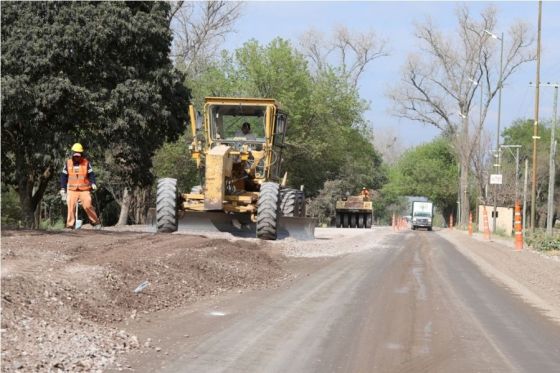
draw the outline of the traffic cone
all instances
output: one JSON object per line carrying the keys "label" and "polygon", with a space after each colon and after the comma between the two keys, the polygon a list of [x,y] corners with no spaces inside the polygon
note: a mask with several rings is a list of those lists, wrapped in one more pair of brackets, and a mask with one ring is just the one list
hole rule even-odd
{"label": "traffic cone", "polygon": [[519,201],[516,200],[515,207],[514,227],[515,237],[515,251],[521,251],[523,248],[523,237],[521,215],[521,209]]}
{"label": "traffic cone", "polygon": [[488,217],[486,206],[484,206],[483,211],[483,221],[484,237],[485,239],[490,240],[490,233]]}
{"label": "traffic cone", "polygon": [[469,211],[469,217],[468,232],[469,236],[472,236],[473,234],[472,217],[472,212]]}

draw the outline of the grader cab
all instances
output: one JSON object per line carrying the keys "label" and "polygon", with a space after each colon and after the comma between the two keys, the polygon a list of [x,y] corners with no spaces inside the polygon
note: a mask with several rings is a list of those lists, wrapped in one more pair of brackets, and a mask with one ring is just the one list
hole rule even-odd
{"label": "grader cab", "polygon": [[172,232],[178,229],[217,229],[221,231],[255,231],[258,238],[273,240],[282,232],[298,238],[313,238],[314,220],[305,218],[305,198],[303,190],[286,187],[287,175],[281,175],[282,154],[287,126],[287,116],[274,99],[209,97],[205,99],[202,117],[198,117],[193,105],[189,107],[192,142],[190,146],[191,156],[196,162],[201,184],[193,186],[189,193],[178,193],[176,180],[168,178],[158,180],[156,210],[157,232]]}

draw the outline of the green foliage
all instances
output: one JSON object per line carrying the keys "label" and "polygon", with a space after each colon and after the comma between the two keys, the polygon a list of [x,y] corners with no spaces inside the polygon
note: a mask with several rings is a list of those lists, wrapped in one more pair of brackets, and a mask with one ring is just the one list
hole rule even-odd
{"label": "green foliage", "polygon": [[186,137],[182,136],[177,142],[167,143],[157,151],[153,160],[155,177],[160,178],[167,177],[176,178],[178,182],[178,192],[189,192],[192,186],[200,184],[196,167],[196,163],[191,158]]}
{"label": "green foliage", "polygon": [[60,230],[64,229],[66,221],[62,218],[59,218],[53,222],[49,220],[45,220],[40,222],[40,224],[39,228],[45,230]]}
{"label": "green foliage", "polygon": [[[530,119],[519,119],[514,121],[511,125],[502,131],[503,140],[503,144],[522,145],[520,152],[520,158],[529,158],[532,156],[534,121]],[[539,143],[539,151],[548,155],[551,134],[550,121],[541,121],[539,127],[539,134],[540,138]],[[557,129],[556,137],[560,140],[560,135]],[[548,157],[545,160],[548,165]]]}
{"label": "green foliage", "polygon": [[372,145],[365,130],[364,112],[368,105],[360,99],[358,91],[350,84],[346,75],[333,68],[323,70],[314,75],[309,71],[305,57],[297,52],[288,41],[277,38],[264,47],[254,40],[249,41],[232,53],[223,52],[220,60],[209,66],[205,73],[188,83],[193,87],[195,102],[200,103],[204,96],[268,97],[277,99],[289,116],[286,148],[283,154],[283,162],[290,184],[296,186],[304,184],[308,195],[317,195],[327,180],[352,180],[354,191],[363,186],[374,189],[379,188],[386,180],[381,163],[381,158]]}
{"label": "green foliage", "polygon": [[[540,140],[538,140],[536,176],[537,180],[536,197],[536,220],[538,226],[543,227],[546,220],[547,202],[549,178],[549,165],[551,130],[551,122],[543,120],[539,126],[539,132]],[[504,144],[519,145],[523,145],[520,149],[520,174],[522,171],[522,164],[526,158],[529,160],[530,173],[529,178],[529,183],[531,183],[532,168],[533,136],[534,124],[533,120],[528,119],[524,120],[519,119],[513,122],[511,126],[503,130]],[[515,159],[505,149],[502,155],[502,168],[504,173],[511,175],[512,179],[515,172]],[[560,177],[557,176],[555,180],[555,188],[554,201],[560,201]],[[556,175],[560,175],[560,152],[557,151],[556,158]],[[556,203],[554,212],[556,216],[560,216],[560,204]],[[556,139],[560,144],[560,129],[556,128]]]}
{"label": "green foliage", "polygon": [[13,188],[2,184],[1,191],[1,221],[2,227],[10,226],[13,227],[18,227],[21,215],[21,209],[18,198],[17,194]]}
{"label": "green foliage", "polygon": [[529,231],[525,231],[525,242],[536,250],[543,251],[549,251],[556,250],[560,251],[560,233],[557,231],[552,234],[554,235],[547,235],[545,230],[535,230],[534,234]]}
{"label": "green foliage", "polygon": [[428,197],[439,208],[445,213],[454,207],[457,198],[458,178],[457,159],[448,141],[443,138],[437,138],[431,142],[411,149],[404,153],[398,163],[389,170],[389,183],[383,187],[382,193],[386,199],[392,200],[399,196],[414,195]]}
{"label": "green foliage", "polygon": [[171,35],[168,22],[170,7],[167,2],[2,2],[2,180],[18,189],[27,225],[52,176],[57,174],[70,145],[76,141],[82,142],[99,166],[102,162],[113,180],[119,180],[127,185],[150,184],[151,156],[166,138],[175,139],[184,128],[189,95],[182,82],[184,77],[174,69],[169,58]]}
{"label": "green foliage", "polygon": [[307,213],[312,216],[318,219],[320,225],[326,224],[330,224],[332,219],[335,215],[336,201],[348,191],[352,189],[353,187],[352,183],[347,180],[326,180],[323,187],[318,194],[309,204]]}

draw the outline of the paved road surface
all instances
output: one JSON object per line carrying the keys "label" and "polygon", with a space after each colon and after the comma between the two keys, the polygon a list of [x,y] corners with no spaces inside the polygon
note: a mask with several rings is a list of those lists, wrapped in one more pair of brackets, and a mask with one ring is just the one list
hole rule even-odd
{"label": "paved road surface", "polygon": [[158,327],[160,336],[167,342],[166,355],[144,355],[131,365],[137,371],[187,372],[560,372],[560,326],[489,278],[436,232],[411,231],[390,236],[382,245],[372,243],[372,249],[335,260],[286,286],[279,289],[239,295],[212,305],[211,309],[202,306],[179,315]]}

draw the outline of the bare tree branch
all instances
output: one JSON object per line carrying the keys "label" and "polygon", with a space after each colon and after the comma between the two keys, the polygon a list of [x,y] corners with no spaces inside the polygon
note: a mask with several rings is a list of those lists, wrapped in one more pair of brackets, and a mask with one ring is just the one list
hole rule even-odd
{"label": "bare tree branch", "polygon": [[188,76],[195,76],[203,70],[209,60],[213,59],[219,51],[219,46],[224,40],[226,35],[233,31],[234,25],[241,13],[242,3],[229,1],[208,1],[204,2],[178,2],[176,6],[172,11],[173,16],[172,27],[174,34],[173,51],[172,55],[175,59],[177,64],[183,69]]}
{"label": "bare tree branch", "polygon": [[[321,71],[329,67],[335,66],[341,69],[343,74],[347,76],[353,87],[357,87],[360,78],[371,62],[381,57],[388,55],[386,40],[379,37],[372,31],[364,33],[353,33],[344,26],[339,26],[334,31],[330,40],[326,42],[323,34],[313,29],[308,30],[300,38],[300,51],[309,59],[316,71]],[[329,63],[329,58],[337,62]]]}
{"label": "bare tree branch", "polygon": [[[535,54],[532,48],[534,39],[524,23],[518,22],[512,25],[506,38],[508,47],[504,55],[502,82],[499,81],[499,60],[500,44],[483,30],[493,31],[496,25],[496,10],[492,7],[485,8],[477,19],[473,18],[466,6],[458,7],[456,14],[458,26],[456,34],[443,34],[428,18],[424,23],[416,25],[416,35],[421,43],[421,55],[411,55],[404,67],[400,84],[389,91],[388,95],[394,104],[393,111],[395,115],[435,126],[445,132],[454,135],[453,143],[461,164],[461,178],[460,189],[463,224],[468,214],[468,201],[466,197],[469,167],[472,158],[480,148],[484,123],[489,107],[499,88],[522,64],[535,59]],[[468,116],[475,104],[477,93],[481,88],[484,81],[484,94],[479,123],[473,126],[474,134],[470,130],[472,119]]]}

